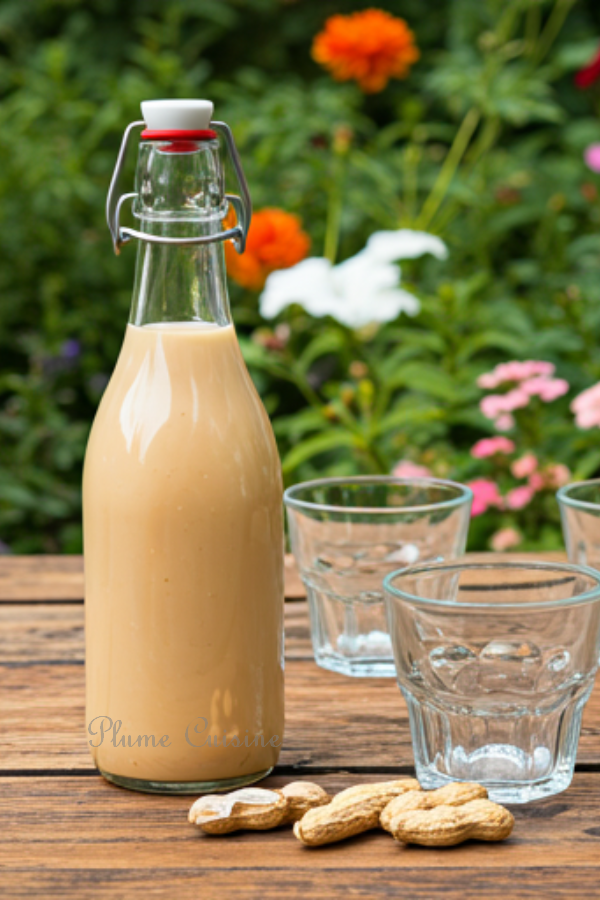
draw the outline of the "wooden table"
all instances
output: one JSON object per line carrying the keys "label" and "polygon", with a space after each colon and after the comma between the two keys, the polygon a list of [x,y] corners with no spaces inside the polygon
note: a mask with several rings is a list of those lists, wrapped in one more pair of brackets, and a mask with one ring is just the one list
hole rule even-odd
{"label": "wooden table", "polygon": [[[204,837],[185,820],[190,798],[135,794],[109,785],[93,769],[84,731],[82,563],[80,557],[0,557],[0,898],[168,898],[172,900],[239,897],[264,898],[434,898],[570,898],[600,898],[600,689],[596,689],[586,709],[573,787],[556,797],[514,810],[517,824],[512,838],[502,845],[470,844],[447,850],[402,847],[381,833],[370,833],[338,845],[312,850],[300,846],[288,829],[218,838]],[[306,604],[293,565],[288,566],[286,613],[287,647],[286,681],[287,713],[285,742],[277,772],[264,783],[275,786],[300,778],[315,780],[332,792],[362,781],[378,781],[413,772],[407,712],[394,681],[349,679],[318,669],[311,655]]]}

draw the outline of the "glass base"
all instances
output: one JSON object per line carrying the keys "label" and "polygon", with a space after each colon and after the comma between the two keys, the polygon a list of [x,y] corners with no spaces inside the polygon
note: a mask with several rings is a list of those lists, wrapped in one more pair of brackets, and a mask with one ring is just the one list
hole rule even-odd
{"label": "glass base", "polygon": [[177,795],[192,794],[204,794],[221,792],[244,787],[255,783],[267,777],[272,772],[273,766],[262,771],[237,778],[211,781],[183,782],[164,782],[133,778],[111,774],[99,769],[101,775],[108,781],[120,787],[139,792]]}
{"label": "glass base", "polygon": [[310,613],[312,642],[315,660],[320,667],[350,677],[396,677],[396,673],[390,636],[387,630],[383,597],[376,593],[368,602],[355,597],[344,598],[318,590],[305,580]]}
{"label": "glass base", "polygon": [[408,707],[416,775],[424,789],[437,789],[453,781],[479,783],[487,789],[490,799],[502,803],[515,804],[526,803],[557,794],[569,787],[573,774],[583,707],[590,690],[585,690],[579,700],[568,705],[559,704],[544,714],[534,710],[518,715],[470,715],[461,710],[420,701],[402,689]]}
{"label": "glass base", "polygon": [[363,658],[353,659],[335,654],[332,650],[329,654],[326,649],[315,653],[315,661],[320,667],[346,676],[357,677],[381,677],[396,678],[396,669],[393,659],[369,658]]}
{"label": "glass base", "polygon": [[[482,779],[488,793],[489,799],[500,804],[520,804],[527,803],[555,795],[567,789],[572,781],[573,772],[570,768],[566,771],[555,771],[549,778],[526,784],[516,782],[511,784],[510,782],[496,783]],[[425,769],[416,765],[416,774],[422,790],[432,790],[443,787],[458,780],[446,776],[433,769]]]}

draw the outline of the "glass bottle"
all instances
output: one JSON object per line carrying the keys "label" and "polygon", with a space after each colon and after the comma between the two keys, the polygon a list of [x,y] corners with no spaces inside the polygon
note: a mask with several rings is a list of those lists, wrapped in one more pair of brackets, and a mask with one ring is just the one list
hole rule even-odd
{"label": "glass bottle", "polygon": [[[225,194],[219,142],[210,120],[213,106],[205,101],[157,101],[141,105],[147,125],[139,149],[133,207],[140,231],[120,228],[115,193],[131,127],[127,132],[109,196],[108,213],[116,250],[132,235],[140,237],[131,313],[119,359],[96,416],[87,448],[83,484],[86,599],[87,737],[95,763],[109,781],[138,790],[182,793],[212,791],[245,785],[264,777],[277,761],[283,736],[283,543],[281,470],[270,423],[243,361],[231,319],[224,268],[223,235],[243,247],[251,210],[242,180],[242,200]],[[229,198],[234,202],[242,226],[222,232]],[[227,126],[218,123],[233,146]]]}

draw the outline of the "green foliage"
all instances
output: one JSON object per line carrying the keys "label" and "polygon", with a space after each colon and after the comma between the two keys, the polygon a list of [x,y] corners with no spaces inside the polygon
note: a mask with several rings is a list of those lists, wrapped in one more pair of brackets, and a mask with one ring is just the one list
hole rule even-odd
{"label": "green foliage", "polygon": [[[346,258],[359,250],[373,231],[403,226],[440,233],[451,251],[446,262],[429,258],[402,263],[402,284],[420,296],[419,316],[353,332],[330,319],[316,320],[294,306],[275,324],[261,321],[256,295],[232,287],[234,311],[246,359],[272,417],[288,482],[327,473],[386,472],[402,457],[427,465],[438,475],[471,478],[492,474],[469,456],[469,448],[492,427],[478,410],[477,376],[505,358],[549,359],[572,386],[571,394],[545,408],[537,438],[518,431],[519,449],[537,451],[545,461],[566,463],[578,477],[600,471],[597,431],[577,431],[567,405],[576,393],[600,379],[600,222],[599,177],[586,169],[581,154],[600,134],[597,91],[577,92],[571,79],[600,44],[600,20],[594,0],[443,0],[432,7],[414,0],[378,4],[409,22],[423,56],[408,78],[366,98],[354,84],[336,84],[310,60],[310,43],[329,15],[369,6],[352,0],[180,0],[119,3],[114,0],[5,0],[0,7],[0,235],[4,261],[0,269],[0,538],[16,552],[77,551],[80,547],[80,479],[84,447],[91,419],[120,347],[133,279],[134,250],[113,257],[104,218],[105,195],[124,125],[138,116],[141,99],[166,96],[211,96],[236,135],[257,208],[276,205],[301,215],[315,253]],[[476,522],[473,547],[483,547],[500,523],[519,526],[529,547],[556,545],[559,532],[551,496],[521,514],[489,513]],[[341,152],[335,143],[342,131],[351,137]]]}

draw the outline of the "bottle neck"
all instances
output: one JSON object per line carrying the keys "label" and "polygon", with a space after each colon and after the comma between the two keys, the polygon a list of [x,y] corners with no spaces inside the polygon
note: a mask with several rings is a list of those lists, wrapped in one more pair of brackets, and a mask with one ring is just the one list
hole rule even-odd
{"label": "bottle neck", "polygon": [[[227,209],[218,141],[210,140],[185,145],[185,152],[174,152],[174,145],[168,141],[140,143],[136,176],[136,198],[133,209],[141,232],[169,238],[184,238],[215,235],[222,230],[222,221]],[[138,248],[135,283],[129,322],[138,326],[163,322],[207,322],[226,327],[231,321],[222,242],[188,245],[150,243],[140,239]]]}
{"label": "bottle neck", "polygon": [[[163,322],[208,322],[223,326],[230,325],[231,320],[222,241],[199,245],[176,245],[156,244],[140,241],[138,246],[134,289],[129,322],[138,326]],[[198,222],[182,223],[153,223],[141,221],[141,231],[171,237],[181,237],[201,234]],[[221,220],[213,224],[212,233],[216,233],[221,227]],[[203,229],[209,224],[202,222]]]}

